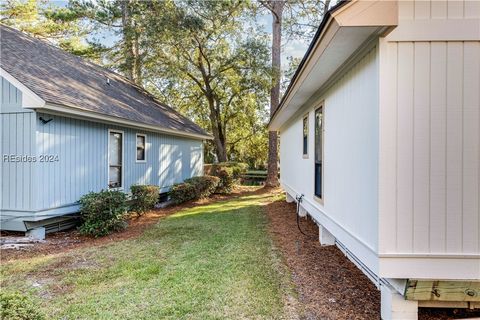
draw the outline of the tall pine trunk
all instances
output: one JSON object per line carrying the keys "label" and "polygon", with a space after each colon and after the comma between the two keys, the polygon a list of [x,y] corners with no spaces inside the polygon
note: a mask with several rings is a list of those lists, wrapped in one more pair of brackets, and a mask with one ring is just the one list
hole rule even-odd
{"label": "tall pine trunk", "polygon": [[121,0],[122,19],[122,23],[124,46],[125,69],[126,77],[138,85],[141,85],[141,67],[139,43],[139,35],[136,29],[137,29],[136,23],[132,14],[132,7],[135,5],[132,0]]}
{"label": "tall pine trunk", "polygon": [[[270,94],[271,98],[270,103],[270,117],[271,117],[279,105],[280,97],[281,58],[281,44],[282,22],[283,9],[285,5],[285,1],[269,1],[269,9],[272,13],[272,65],[275,75],[274,82]],[[275,131],[269,131],[269,138],[268,163],[268,172],[266,182],[266,186],[273,187],[278,186],[278,133]]]}

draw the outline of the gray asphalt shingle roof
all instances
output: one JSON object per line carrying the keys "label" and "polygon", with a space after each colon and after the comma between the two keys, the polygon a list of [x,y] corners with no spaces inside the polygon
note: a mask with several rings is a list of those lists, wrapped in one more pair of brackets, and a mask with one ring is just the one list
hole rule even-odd
{"label": "gray asphalt shingle roof", "polygon": [[[55,47],[43,41],[6,26],[0,24],[0,66],[11,75],[48,103],[65,106],[115,117],[157,127],[163,129],[174,130],[189,134],[208,135],[203,129],[168,106],[159,102],[146,92],[125,78],[112,71],[89,62]],[[108,77],[110,84],[106,84]]]}

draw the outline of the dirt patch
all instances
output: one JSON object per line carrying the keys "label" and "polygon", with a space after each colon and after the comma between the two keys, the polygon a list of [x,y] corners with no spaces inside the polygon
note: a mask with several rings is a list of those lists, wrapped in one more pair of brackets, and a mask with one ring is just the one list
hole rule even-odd
{"label": "dirt patch", "polygon": [[[94,238],[81,235],[78,231],[74,229],[63,232],[58,232],[47,234],[45,243],[39,243],[19,250],[13,249],[4,249],[0,250],[0,263],[4,263],[13,260],[30,258],[33,257],[59,253],[81,248],[105,245],[107,244],[137,237],[143,233],[145,229],[154,224],[160,219],[186,208],[196,207],[195,206],[247,195],[261,194],[265,191],[259,187],[249,187],[239,186],[230,195],[215,195],[207,199],[203,199],[161,209],[156,209],[148,212],[140,217],[134,216],[128,220],[129,226],[123,231],[99,238]],[[23,236],[23,233],[1,232],[1,237],[17,236]]]}
{"label": "dirt patch", "polygon": [[[306,235],[301,234],[297,227],[296,218],[296,204],[289,204],[284,201],[276,201],[266,206],[266,212],[270,222],[269,227],[275,242],[283,254],[286,263],[292,273],[293,279],[299,294],[299,298],[303,311],[303,319],[380,319],[380,293],[368,278],[334,246],[322,247],[318,241],[318,227],[309,219],[301,219],[301,228]],[[480,312],[463,309],[445,309],[419,308],[419,320],[434,320],[471,318],[480,316]]]}

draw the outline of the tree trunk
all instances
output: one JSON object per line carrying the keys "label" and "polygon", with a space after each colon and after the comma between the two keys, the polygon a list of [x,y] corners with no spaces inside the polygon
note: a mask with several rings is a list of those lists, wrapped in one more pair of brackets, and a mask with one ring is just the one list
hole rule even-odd
{"label": "tree trunk", "polygon": [[126,77],[138,85],[141,85],[141,68],[140,64],[139,41],[139,35],[136,29],[136,24],[132,15],[132,6],[134,5],[131,0],[125,0],[121,1],[122,17],[122,23],[124,46],[125,68]]}
{"label": "tree trunk", "polygon": [[[275,75],[274,82],[270,93],[271,97],[270,106],[270,115],[271,117],[279,105],[280,95],[281,60],[281,43],[282,21],[283,10],[285,5],[285,1],[271,1],[269,4],[269,8],[272,13],[272,65]],[[273,187],[278,186],[278,135],[276,131],[269,131],[269,138],[268,165],[268,172],[266,182],[266,186]]]}
{"label": "tree trunk", "polygon": [[324,5],[324,7],[322,13],[322,17],[324,17],[328,10],[331,2],[331,0],[325,0]]}
{"label": "tree trunk", "polygon": [[134,36],[133,63],[133,72],[134,78],[133,80],[137,85],[142,86],[142,63],[140,54],[139,33],[138,28],[135,22],[133,28],[134,32]]}
{"label": "tree trunk", "polygon": [[207,99],[209,105],[210,113],[210,121],[212,129],[213,136],[213,140],[215,147],[216,154],[219,162],[227,162],[226,142],[226,138],[222,126],[220,116],[215,106],[214,98],[210,95]]}
{"label": "tree trunk", "polygon": [[227,162],[226,143],[225,138],[221,131],[218,127],[218,123],[212,123],[212,132],[213,132],[215,148],[217,157],[219,162]]}

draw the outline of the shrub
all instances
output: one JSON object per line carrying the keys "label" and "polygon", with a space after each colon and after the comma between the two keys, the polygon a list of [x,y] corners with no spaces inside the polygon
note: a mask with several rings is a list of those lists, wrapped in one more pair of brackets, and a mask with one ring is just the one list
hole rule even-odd
{"label": "shrub", "polygon": [[172,201],[177,204],[196,199],[205,198],[209,196],[216,191],[218,185],[220,180],[218,177],[210,176],[200,176],[184,180],[184,183],[174,185],[170,192],[170,196]]}
{"label": "shrub", "polygon": [[160,190],[158,186],[152,185],[134,185],[130,188],[132,195],[131,210],[137,213],[139,216],[143,214],[147,211],[153,209],[155,205],[159,199],[159,194]]}
{"label": "shrub", "polygon": [[125,220],[127,211],[126,196],[122,191],[107,191],[103,190],[97,193],[92,192],[85,195],[79,200],[81,207],[80,212],[83,222],[79,229],[81,233],[97,237],[107,235],[111,233],[125,228],[127,224]]}
{"label": "shrub", "polygon": [[18,320],[42,320],[46,317],[40,312],[38,307],[26,296],[19,293],[8,293],[2,291],[0,294],[0,311],[1,319]]}
{"label": "shrub", "polygon": [[233,173],[233,169],[228,167],[220,167],[222,168],[217,168],[215,171],[215,175],[219,178],[219,182],[215,192],[224,194],[231,193],[232,190],[235,183],[235,179]]}
{"label": "shrub", "polygon": [[173,203],[178,204],[194,199],[196,191],[194,186],[192,184],[186,183],[179,183],[181,184],[177,184],[173,185],[170,191],[170,196]]}
{"label": "shrub", "polygon": [[220,181],[216,191],[216,193],[230,193],[232,190],[235,183],[237,183],[241,176],[245,174],[248,168],[248,165],[244,163],[232,162],[221,162],[223,163],[213,164],[205,167],[205,170],[210,174],[219,177]]}
{"label": "shrub", "polygon": [[185,183],[192,184],[195,188],[195,197],[196,199],[205,198],[209,196],[213,193],[214,193],[218,185],[220,180],[218,177],[212,176],[197,176],[199,177],[195,177],[185,180]]}
{"label": "shrub", "polygon": [[233,178],[237,180],[238,179],[244,174],[246,173],[248,168],[248,164],[239,162],[223,162],[216,164],[212,165],[212,171],[214,172],[217,170],[224,168],[231,168],[233,172]]}

